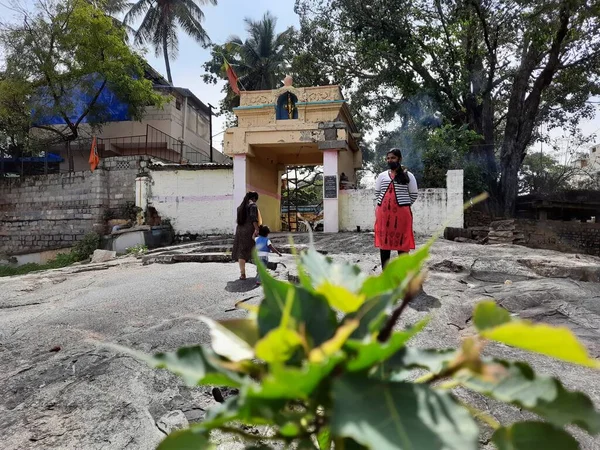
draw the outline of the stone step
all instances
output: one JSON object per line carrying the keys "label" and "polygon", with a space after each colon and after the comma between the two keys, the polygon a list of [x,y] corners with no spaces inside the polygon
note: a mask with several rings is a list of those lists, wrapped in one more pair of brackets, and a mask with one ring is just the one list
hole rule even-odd
{"label": "stone step", "polygon": [[161,247],[150,250],[146,253],[148,255],[178,250],[192,249],[198,247],[214,245],[229,246],[233,246],[233,238],[220,238],[218,239],[205,239],[191,242],[183,244],[179,244],[166,247]]}
{"label": "stone step", "polygon": [[199,263],[216,262],[220,263],[231,262],[231,255],[224,253],[189,253],[185,254],[180,254],[162,255],[156,256],[143,262],[145,265],[154,263],[169,264],[183,262],[194,262]]}

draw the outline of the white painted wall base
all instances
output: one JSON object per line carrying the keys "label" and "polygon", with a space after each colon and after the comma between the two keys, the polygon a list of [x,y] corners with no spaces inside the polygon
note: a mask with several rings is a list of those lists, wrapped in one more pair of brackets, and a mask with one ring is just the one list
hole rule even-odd
{"label": "white painted wall base", "polygon": [[[464,223],[463,200],[463,170],[452,170],[447,173],[447,189],[420,189],[418,199],[412,208],[414,224],[415,234],[430,235],[440,230],[445,226],[462,228]],[[366,189],[362,190],[339,190],[340,210],[340,231],[355,231],[358,225],[362,230],[373,230],[375,219],[375,204],[374,200],[375,194],[373,189]]]}
{"label": "white painted wall base", "polygon": [[188,170],[162,170],[152,171],[150,175],[152,182],[149,206],[153,206],[161,217],[170,219],[176,234],[211,234],[234,233],[233,169],[226,169]]}

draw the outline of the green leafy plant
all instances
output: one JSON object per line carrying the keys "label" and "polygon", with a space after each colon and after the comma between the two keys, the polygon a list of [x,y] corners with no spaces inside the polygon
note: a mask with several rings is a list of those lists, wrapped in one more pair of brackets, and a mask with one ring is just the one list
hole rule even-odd
{"label": "green leafy plant", "polygon": [[101,238],[97,233],[92,232],[85,235],[83,239],[76,244],[69,252],[56,254],[56,257],[43,264],[33,263],[24,264],[20,266],[0,265],[0,277],[22,275],[37,271],[62,268],[86,259],[99,247]]}
{"label": "green leafy plant", "polygon": [[101,240],[100,235],[94,232],[89,232],[91,233],[86,234],[83,239],[76,244],[73,248],[71,252],[75,261],[82,261],[86,259],[93,254],[95,250],[99,248]]}
{"label": "green leafy plant", "polygon": [[[285,448],[353,450],[434,449],[476,450],[482,422],[495,429],[491,440],[499,450],[545,448],[576,449],[579,445],[564,427],[572,424],[592,434],[600,434],[600,414],[584,393],[568,391],[558,379],[536,374],[528,364],[482,356],[482,347],[490,340],[598,370],[600,366],[569,330],[515,319],[492,300],[477,304],[472,318],[477,333],[465,339],[460,347],[442,350],[409,348],[407,342],[427,326],[427,319],[400,330],[397,322],[408,304],[420,291],[424,276],[424,266],[431,242],[411,254],[405,254],[390,262],[382,274],[366,276],[356,266],[335,262],[311,248],[299,257],[299,285],[274,279],[258,261],[264,296],[259,306],[248,307],[248,318],[218,321],[203,317],[210,330],[211,346],[195,346],[152,356],[122,348],[154,366],[167,369],[181,376],[190,385],[228,386],[240,392],[209,411],[204,421],[165,437],[158,449],[211,449],[210,432],[217,429],[247,438],[249,449],[271,449],[274,442],[284,443]],[[540,419],[504,426],[475,407],[460,402],[451,391],[458,386],[536,414]],[[263,436],[248,432],[247,426],[266,426]]]}
{"label": "green leafy plant", "polygon": [[127,253],[127,254],[131,254],[135,256],[140,256],[148,252],[148,247],[145,245],[141,244],[137,244],[136,246],[130,247],[126,249]]}

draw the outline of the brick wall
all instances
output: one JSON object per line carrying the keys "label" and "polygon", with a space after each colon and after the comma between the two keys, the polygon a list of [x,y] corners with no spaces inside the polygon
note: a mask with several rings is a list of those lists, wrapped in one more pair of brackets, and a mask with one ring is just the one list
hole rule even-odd
{"label": "brick wall", "polygon": [[579,252],[593,255],[600,256],[600,223],[588,223],[557,221],[537,221],[533,220],[517,219],[515,224],[518,231],[524,235],[525,245],[534,248],[540,248],[570,252]]}
{"label": "brick wall", "polygon": [[135,178],[140,170],[140,157],[119,157],[103,160],[100,167],[93,173],[89,171],[46,175],[32,177],[0,179],[0,252],[10,255],[30,253],[47,250],[69,247],[90,231],[103,231],[103,216],[108,209],[117,209],[135,200]]}

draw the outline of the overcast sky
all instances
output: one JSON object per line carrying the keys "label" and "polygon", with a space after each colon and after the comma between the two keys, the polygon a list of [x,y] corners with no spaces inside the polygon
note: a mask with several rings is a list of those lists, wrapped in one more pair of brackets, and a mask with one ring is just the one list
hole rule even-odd
{"label": "overcast sky", "polygon": [[[218,0],[218,6],[202,6],[205,16],[204,26],[209,36],[214,43],[223,44],[231,34],[245,38],[244,18],[248,17],[255,20],[260,19],[265,12],[270,11],[278,20],[278,31],[282,31],[291,26],[298,26],[298,18],[294,11],[294,0]],[[179,37],[180,44],[178,58],[171,62],[171,67],[173,79],[176,86],[188,88],[192,91],[205,103],[209,103],[217,107],[222,96],[221,89],[225,82],[221,82],[216,85],[207,85],[200,79],[203,72],[202,64],[208,60],[210,56],[209,51],[204,49],[181,31]],[[213,122],[214,146],[221,151],[222,135],[224,124],[224,117],[216,117]],[[600,141],[598,134],[600,130],[600,113],[595,119],[581,124],[584,134],[596,133],[596,142]],[[154,51],[149,49],[146,56],[151,65],[162,74],[166,74],[163,57],[154,57]],[[6,6],[11,0],[0,0],[0,16],[4,20],[8,20],[16,15]],[[24,0],[20,3],[30,7],[34,4],[34,0]],[[552,135],[557,137],[563,133],[556,131]]]}

